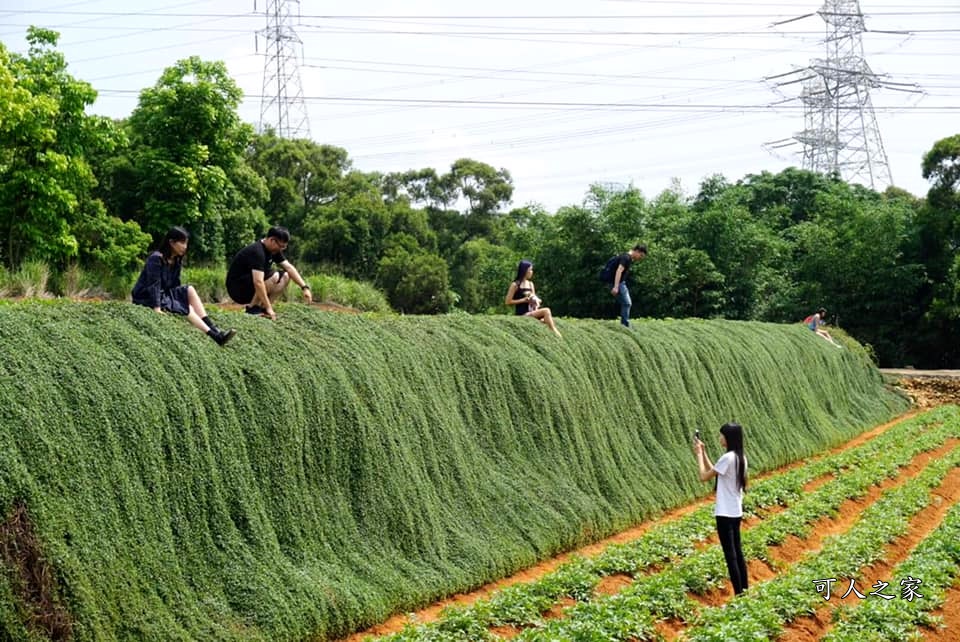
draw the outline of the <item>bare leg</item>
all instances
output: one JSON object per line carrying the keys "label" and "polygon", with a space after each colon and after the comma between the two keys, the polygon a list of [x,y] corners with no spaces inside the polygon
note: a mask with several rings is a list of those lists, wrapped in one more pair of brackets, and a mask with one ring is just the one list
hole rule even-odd
{"label": "bare leg", "polygon": [[201,319],[207,316],[205,309],[201,300],[194,287],[192,285],[187,288],[189,306],[191,311],[196,313]]}
{"label": "bare leg", "polygon": [[835,341],[832,337],[826,330],[819,329],[815,332],[820,336],[834,345],[838,347],[843,347],[839,343]]}
{"label": "bare leg", "polygon": [[555,324],[550,308],[546,307],[547,308],[540,308],[529,315],[536,318],[547,325],[557,336],[562,338],[562,336]]}
{"label": "bare leg", "polygon": [[265,281],[265,286],[271,303],[273,302],[283,293],[290,281],[289,275],[284,271],[282,275],[278,278],[276,277],[277,273],[271,276],[271,278]]}
{"label": "bare leg", "polygon": [[188,321],[195,327],[201,330],[202,332],[207,333],[210,328],[204,323],[202,319],[197,313],[191,306],[190,311],[187,316]]}

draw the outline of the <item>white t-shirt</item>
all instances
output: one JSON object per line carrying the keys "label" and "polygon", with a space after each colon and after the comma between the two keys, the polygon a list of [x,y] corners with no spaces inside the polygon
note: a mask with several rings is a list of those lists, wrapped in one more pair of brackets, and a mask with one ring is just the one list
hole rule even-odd
{"label": "white t-shirt", "polygon": [[[738,488],[737,477],[737,463],[736,452],[728,451],[714,463],[713,470],[718,473],[716,495],[715,516],[734,517],[742,517],[742,490]],[[744,465],[746,466],[746,459],[744,455]]]}

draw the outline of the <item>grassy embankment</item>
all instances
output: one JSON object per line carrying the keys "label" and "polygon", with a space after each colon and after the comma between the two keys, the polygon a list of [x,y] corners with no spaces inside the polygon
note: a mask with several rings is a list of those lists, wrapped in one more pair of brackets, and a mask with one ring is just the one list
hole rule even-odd
{"label": "grassy embankment", "polygon": [[148,639],[321,639],[341,635],[449,593],[498,578],[545,557],[611,533],[710,491],[696,476],[688,442],[698,426],[716,457],[716,427],[732,418],[744,424],[754,473],[816,453],[904,410],[905,400],[890,394],[858,345],[837,350],[798,325],[692,321],[640,321],[628,332],[613,322],[562,321],[563,341],[529,319],[506,317],[413,317],[331,314],[295,305],[283,306],[277,323],[224,311],[214,317],[241,330],[236,340],[223,349],[176,317],[121,303],[28,302],[0,305],[0,494],[6,522],[0,527],[0,638],[41,639],[44,630],[79,640]]}

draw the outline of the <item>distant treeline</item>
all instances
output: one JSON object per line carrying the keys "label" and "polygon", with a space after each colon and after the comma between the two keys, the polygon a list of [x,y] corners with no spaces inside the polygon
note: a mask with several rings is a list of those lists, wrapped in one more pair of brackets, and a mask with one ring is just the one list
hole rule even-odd
{"label": "distant treeline", "polygon": [[431,168],[391,173],[355,171],[346,149],[256,132],[236,114],[242,95],[223,63],[190,58],[177,62],[141,93],[137,109],[120,122],[84,113],[97,96],[89,84],[70,76],[53,31],[31,28],[27,55],[11,53],[0,43],[0,265],[14,271],[27,259],[43,261],[61,273],[78,265],[126,288],[151,242],[176,223],[192,231],[191,262],[221,269],[227,257],[275,223],[293,232],[292,256],[301,264],[376,284],[396,310],[406,313],[507,312],[501,301],[520,257],[535,261],[540,295],[559,317],[613,317],[613,302],[595,278],[607,258],[637,242],[647,243],[651,254],[634,276],[634,315],[793,322],[823,305],[831,320],[871,347],[881,365],[960,366],[960,134],[935,141],[916,167],[932,186],[923,199],[892,187],[882,194],[834,178],[795,169],[748,175],[732,183],[719,174],[705,180],[693,196],[674,188],[649,199],[634,187],[618,190],[586,185],[584,201],[549,213],[534,205],[510,208],[514,188],[510,172],[472,159],[459,159],[445,173]]}

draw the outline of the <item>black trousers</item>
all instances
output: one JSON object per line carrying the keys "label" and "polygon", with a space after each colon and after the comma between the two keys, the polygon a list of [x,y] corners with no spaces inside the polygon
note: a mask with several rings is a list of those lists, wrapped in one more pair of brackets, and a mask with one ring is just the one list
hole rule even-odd
{"label": "black trousers", "polygon": [[745,559],[743,555],[740,532],[741,518],[735,517],[716,516],[717,531],[732,584],[735,594],[741,594],[748,586],[748,579]]}

